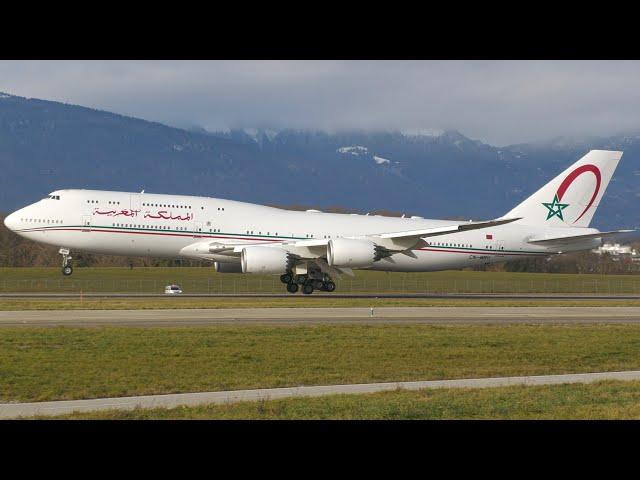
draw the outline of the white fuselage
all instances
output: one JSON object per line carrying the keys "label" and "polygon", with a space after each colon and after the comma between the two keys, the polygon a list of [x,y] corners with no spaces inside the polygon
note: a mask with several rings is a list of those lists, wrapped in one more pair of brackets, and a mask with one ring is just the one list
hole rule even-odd
{"label": "white fuselage", "polygon": [[[6,225],[15,232],[34,241],[82,252],[132,256],[179,257],[182,248],[209,239],[222,242],[271,243],[297,239],[324,239],[423,229],[451,225],[453,221],[416,218],[398,218],[364,215],[292,211],[242,202],[205,197],[85,190],[61,190],[51,193],[48,197],[15,212],[5,219]],[[415,258],[402,254],[393,255],[394,262],[376,262],[370,269],[397,271],[430,271],[460,268],[528,257],[544,256],[559,253],[558,249],[527,243],[528,238],[545,236],[550,229],[513,223],[490,228],[426,238],[430,245],[414,250]],[[588,239],[563,251],[572,251],[594,248],[600,244],[600,239]],[[554,228],[554,234],[570,235],[578,230],[582,233],[596,232],[596,229]],[[231,261],[227,255],[214,256],[210,259],[225,262]]]}

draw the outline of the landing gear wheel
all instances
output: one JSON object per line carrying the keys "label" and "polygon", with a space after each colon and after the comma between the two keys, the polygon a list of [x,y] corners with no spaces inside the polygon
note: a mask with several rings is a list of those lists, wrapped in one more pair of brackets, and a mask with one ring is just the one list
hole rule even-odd
{"label": "landing gear wheel", "polygon": [[292,294],[297,292],[299,288],[298,284],[294,283],[288,283],[286,288],[289,293],[293,293]]}
{"label": "landing gear wheel", "polygon": [[308,295],[313,293],[314,289],[314,288],[311,282],[303,284],[302,293]]}
{"label": "landing gear wheel", "polygon": [[297,276],[296,274],[294,281],[299,284],[304,284],[307,282],[308,276],[304,274],[298,274]]}
{"label": "landing gear wheel", "polygon": [[323,289],[324,285],[324,283],[320,280],[314,280],[311,282],[314,288],[319,290]]}
{"label": "landing gear wheel", "polygon": [[62,271],[63,275],[68,276],[73,273],[72,262],[72,257],[68,254],[70,253],[69,249],[64,248],[60,248],[58,253],[62,256]]}
{"label": "landing gear wheel", "polygon": [[326,290],[328,292],[332,292],[335,290],[336,286],[334,282],[333,281],[329,281],[324,283],[324,290]]}
{"label": "landing gear wheel", "polygon": [[292,282],[292,275],[288,273],[287,273],[280,276],[280,279],[282,283],[288,284]]}

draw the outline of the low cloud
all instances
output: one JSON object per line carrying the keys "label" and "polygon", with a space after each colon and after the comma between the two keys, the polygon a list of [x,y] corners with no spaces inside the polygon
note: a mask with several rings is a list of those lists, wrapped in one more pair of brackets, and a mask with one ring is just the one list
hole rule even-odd
{"label": "low cloud", "polygon": [[0,66],[0,91],[18,95],[73,103],[179,126],[202,126],[209,129],[244,127],[294,128],[336,130],[345,128],[394,130],[455,128],[468,136],[496,145],[501,145],[562,136],[607,135],[640,129],[640,62],[633,61],[149,61],[1,61]]}

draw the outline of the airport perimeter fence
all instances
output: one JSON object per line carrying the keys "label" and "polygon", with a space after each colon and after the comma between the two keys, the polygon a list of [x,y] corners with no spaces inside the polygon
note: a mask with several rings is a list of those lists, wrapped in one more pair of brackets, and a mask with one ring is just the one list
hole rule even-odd
{"label": "airport perimeter fence", "polygon": [[[640,277],[633,276],[608,278],[585,275],[575,279],[559,278],[495,279],[414,279],[390,276],[386,278],[373,279],[369,278],[346,278],[336,281],[336,293],[375,293],[386,294],[401,293],[412,294],[470,293],[523,294],[529,293],[588,294],[640,294]],[[180,285],[184,293],[213,294],[285,293],[284,286],[277,277],[229,276],[198,279],[187,278],[153,279],[75,279],[71,278],[17,279],[0,279],[0,292],[8,293],[13,292],[72,292],[97,293],[101,292],[128,293],[163,293],[165,285],[176,284]]]}

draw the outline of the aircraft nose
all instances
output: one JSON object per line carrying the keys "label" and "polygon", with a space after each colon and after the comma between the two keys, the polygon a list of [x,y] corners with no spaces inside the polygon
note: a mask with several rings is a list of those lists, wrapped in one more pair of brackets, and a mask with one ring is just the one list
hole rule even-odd
{"label": "aircraft nose", "polygon": [[17,216],[18,212],[14,212],[5,217],[4,222],[5,226],[10,230],[14,231],[17,227],[18,223],[17,218],[19,217]]}

